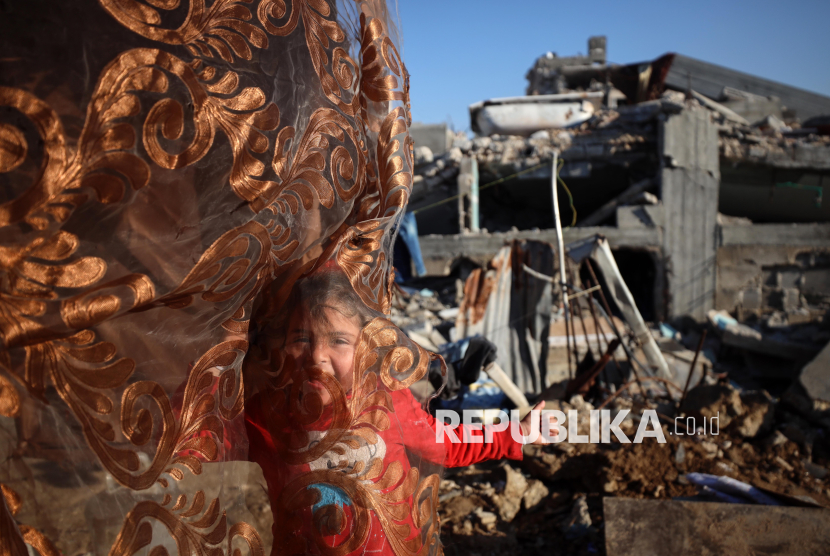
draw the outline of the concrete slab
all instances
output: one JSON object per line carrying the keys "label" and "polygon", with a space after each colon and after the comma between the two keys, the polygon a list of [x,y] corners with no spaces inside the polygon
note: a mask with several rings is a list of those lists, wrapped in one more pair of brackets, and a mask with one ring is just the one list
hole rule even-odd
{"label": "concrete slab", "polygon": [[830,543],[830,510],[809,508],[653,500],[640,500],[616,498],[604,498],[606,553],[610,556],[697,556],[705,554],[753,554],[798,556],[803,555],[825,554]]}
{"label": "concrete slab", "polygon": [[429,148],[435,156],[448,152],[452,139],[452,133],[449,131],[446,123],[432,124],[425,124],[418,122],[414,122],[409,130],[415,146],[425,146]]}
{"label": "concrete slab", "polygon": [[[556,231],[552,230],[533,230],[499,233],[493,233],[446,235],[427,235],[419,238],[424,259],[437,259],[447,261],[459,256],[478,257],[484,256],[491,257],[506,243],[516,239],[534,239],[552,243],[556,243]],[[588,227],[586,228],[568,228],[563,231],[564,239],[566,244],[593,237],[598,234],[607,237],[611,248],[655,248],[661,245],[662,231],[656,228],[622,229],[611,227]]]}
{"label": "concrete slab", "polygon": [[830,401],[830,344],[828,344],[815,358],[803,368],[799,380],[809,396],[814,400]]}
{"label": "concrete slab", "polygon": [[661,182],[660,186],[665,222],[671,224],[665,228],[663,239],[663,253],[668,257],[667,280],[669,298],[668,303],[668,319],[687,315],[699,321],[705,320],[707,311],[714,306],[717,213],[720,173],[717,130],[710,120],[709,112],[685,110],[679,114],[672,115],[660,124]]}
{"label": "concrete slab", "polygon": [[803,119],[830,112],[830,97],[807,91],[773,81],[678,54],[677,53],[664,82],[670,87],[685,91],[689,87],[713,99],[719,99],[725,87],[730,87],[764,97],[774,96],[779,98],[785,106],[796,111],[798,117]]}

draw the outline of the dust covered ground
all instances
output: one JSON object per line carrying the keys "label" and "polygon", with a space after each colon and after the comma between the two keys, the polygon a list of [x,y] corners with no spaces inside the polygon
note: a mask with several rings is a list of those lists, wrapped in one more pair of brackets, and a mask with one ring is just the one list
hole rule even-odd
{"label": "dust covered ground", "polygon": [[[447,470],[441,489],[442,538],[446,555],[557,554],[605,554],[602,498],[612,496],[645,499],[666,499],[697,496],[699,490],[684,478],[685,473],[696,472],[728,476],[784,495],[809,497],[819,504],[830,506],[830,482],[825,474],[830,458],[823,426],[816,426],[784,404],[768,404],[766,418],[747,423],[753,418],[750,403],[730,410],[737,414],[715,435],[674,435],[674,424],[663,425],[666,443],[661,445],[655,438],[644,438],[642,444],[621,444],[612,436],[611,444],[560,444],[545,446],[526,446],[523,462],[492,462],[467,468]],[[637,426],[628,419],[620,428],[633,440]],[[826,427],[827,410],[817,410],[809,415]],[[740,400],[727,389],[722,389],[733,402]],[[591,407],[578,400],[582,415]],[[587,433],[587,426],[580,424],[579,432]],[[565,409],[573,406],[560,404]]]}

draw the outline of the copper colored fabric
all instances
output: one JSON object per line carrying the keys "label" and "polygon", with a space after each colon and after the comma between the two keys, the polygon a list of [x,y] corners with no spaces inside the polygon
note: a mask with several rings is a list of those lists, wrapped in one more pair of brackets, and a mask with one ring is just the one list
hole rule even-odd
{"label": "copper colored fabric", "polygon": [[[412,165],[408,85],[393,13],[383,0],[81,0],[66,2],[30,0],[3,4],[0,13],[0,342],[0,555],[22,554],[24,541],[40,554],[263,554],[272,546],[270,508],[261,503],[265,482],[258,467],[250,463],[245,403],[266,392],[290,392],[293,382],[272,365],[262,370],[250,361],[271,360],[250,342],[279,317],[297,280],[324,267],[340,269],[373,318],[358,338],[360,397],[335,398],[340,420],[319,422],[331,447],[399,426],[385,396],[422,378],[430,357],[382,317],[389,312],[393,231],[409,198]],[[367,465],[363,476],[343,470],[335,478],[352,497],[353,513],[387,511],[382,531],[397,555],[440,552],[436,513],[439,463],[415,460],[404,474]],[[317,531],[303,545],[274,545],[274,553],[360,554],[369,532],[357,528],[336,546],[323,543],[346,522],[341,508],[307,488],[274,513],[310,511]],[[301,413],[320,410],[313,394],[298,395]],[[307,487],[333,479],[317,475],[303,478]],[[289,452],[313,449],[295,442]],[[379,499],[393,509],[373,508]]]}

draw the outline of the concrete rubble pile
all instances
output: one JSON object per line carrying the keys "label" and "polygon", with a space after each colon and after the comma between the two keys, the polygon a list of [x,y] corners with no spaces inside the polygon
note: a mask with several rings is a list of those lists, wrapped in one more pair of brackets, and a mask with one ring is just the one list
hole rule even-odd
{"label": "concrete rubble pile", "polygon": [[[830,497],[830,211],[822,196],[830,166],[830,98],[671,53],[647,63],[623,66],[606,63],[604,37],[592,37],[588,55],[564,58],[548,52],[528,72],[528,96],[483,101],[470,107],[473,138],[441,128],[431,144],[415,136],[415,177],[410,209],[417,219],[424,262],[431,275],[405,287],[393,315],[415,340],[434,352],[475,333],[498,345],[496,360],[520,395],[503,398],[501,408],[525,408],[544,398],[548,409],[576,412],[578,424],[565,425],[571,438],[547,447],[526,446],[524,462],[487,464],[447,472],[440,491],[443,537],[446,554],[537,554],[731,553],[810,554],[828,542]],[[644,410],[654,410],[666,442],[626,443],[612,433],[609,443],[574,442],[573,436],[590,435],[589,418],[597,409],[609,410],[629,440],[642,428]],[[556,244],[551,208],[551,183],[557,183],[567,263],[563,281],[557,264],[527,257],[529,244]],[[631,516],[660,521],[661,514],[679,516],[671,537],[653,536],[656,548],[629,538]],[[549,280],[544,296],[527,299],[516,293],[535,280]],[[711,533],[731,519],[744,519],[745,536]],[[598,265],[596,246],[604,241],[611,264]],[[792,525],[771,532],[762,525],[773,518]],[[515,325],[522,312],[538,316],[534,324]],[[538,327],[547,327],[548,344],[539,350]],[[574,298],[569,315],[563,308],[563,295]],[[493,408],[480,407],[485,423]],[[476,387],[489,380],[485,368]],[[499,340],[506,329],[513,341]],[[593,254],[579,254],[587,243]]]}
{"label": "concrete rubble pile", "polygon": [[[697,473],[733,478],[768,493],[778,504],[830,507],[830,485],[827,468],[830,458],[825,435],[830,423],[830,405],[824,404],[807,412],[783,400],[773,400],[764,392],[743,392],[723,384],[701,385],[691,390],[680,410],[699,419],[719,414],[721,421],[717,435],[688,431],[667,417],[662,426],[667,443],[620,444],[613,437],[611,444],[572,444],[567,441],[549,447],[527,446],[521,464],[483,465],[459,471],[448,470],[441,487],[442,516],[447,554],[484,553],[488,554],[547,553],[555,549],[570,554],[603,554],[603,499],[610,497],[665,500],[684,499],[721,501],[717,495],[704,494],[686,476]],[[612,411],[650,407],[665,411],[671,397],[664,391],[662,399],[632,387],[628,396],[621,396],[604,406]],[[557,400],[548,406],[566,411],[576,409],[581,420],[576,432],[589,435],[588,418],[594,406],[576,395],[567,402]],[[638,423],[629,414],[620,427],[626,436],[634,438]]]}
{"label": "concrete rubble pile", "polygon": [[804,123],[792,122],[788,125],[771,116],[754,125],[730,122],[721,116],[719,128],[720,138],[719,146],[723,159],[735,161],[750,161],[760,164],[781,161],[791,161],[798,150],[800,156],[814,156],[820,163],[823,152],[830,144],[830,136],[825,133],[819,134],[819,129],[811,126],[809,121]]}
{"label": "concrete rubble pile", "polygon": [[[682,333],[666,325],[651,327],[651,333],[671,368],[671,379],[635,373],[620,346],[582,395],[567,395],[568,377],[535,394],[527,394],[531,404],[546,399],[546,408],[561,411],[577,424],[562,424],[571,438],[546,447],[526,446],[522,463],[488,463],[458,470],[448,469],[441,484],[440,500],[445,551],[449,554],[486,554],[545,553],[555,548],[570,554],[605,554],[603,501],[609,497],[645,500],[701,500],[722,502],[731,496],[702,485],[696,476],[728,477],[782,506],[830,507],[830,442],[830,394],[827,373],[830,344],[806,364],[800,378],[774,396],[762,388],[739,385],[752,383],[752,377],[735,372],[735,348],[724,333],[742,324],[714,312],[706,324],[692,325]],[[455,327],[461,311],[456,307],[458,285],[440,294],[427,290],[398,290],[392,316],[419,344],[439,352],[442,340],[456,339]],[[609,443],[589,443],[591,411],[610,410],[610,420],[621,416],[619,426],[628,443],[611,433]],[[657,412],[665,444],[650,438],[633,444],[647,408]],[[576,358],[600,359],[600,334],[574,347]],[[640,344],[625,322],[612,316],[634,358],[644,360]],[[548,373],[555,372],[554,360],[566,358],[562,350],[550,349]],[[829,343],[830,329],[820,325],[817,340]],[[576,320],[591,321],[584,304]],[[413,388],[424,396],[432,392],[427,384],[425,389]],[[743,504],[755,503],[753,499],[737,498]],[[574,435],[584,435],[580,442],[573,441]],[[579,281],[579,289],[591,285]]]}
{"label": "concrete rubble pile", "polygon": [[[527,137],[497,135],[469,138],[462,134],[454,139],[450,148],[440,155],[435,155],[425,147],[416,148],[416,165],[411,206],[417,209],[425,199],[434,200],[455,194],[461,161],[465,158],[475,158],[481,173],[493,177],[504,177],[533,168],[551,159],[555,150],[567,158],[570,167],[565,167],[565,176],[579,177],[584,170],[578,163],[595,159],[619,159],[622,165],[647,157],[658,141],[656,122],[668,115],[688,110],[704,111],[715,124],[718,134],[718,152],[723,162],[760,165],[769,164],[784,166],[811,165],[819,169],[830,169],[830,134],[818,132],[818,128],[806,128],[797,122],[769,124],[770,118],[755,124],[733,121],[697,98],[688,98],[679,91],[665,91],[660,99],[634,105],[599,109],[591,120],[573,128],[540,130]],[[657,204],[657,198],[652,195],[638,197],[631,205]],[[419,151],[427,151],[428,156],[418,156]]]}
{"label": "concrete rubble pile", "polygon": [[453,320],[458,310],[446,307],[432,290],[422,290],[395,296],[391,311],[390,320],[397,326],[406,332],[413,340],[426,349],[437,352],[439,346],[446,344],[449,340],[447,335],[453,324]]}

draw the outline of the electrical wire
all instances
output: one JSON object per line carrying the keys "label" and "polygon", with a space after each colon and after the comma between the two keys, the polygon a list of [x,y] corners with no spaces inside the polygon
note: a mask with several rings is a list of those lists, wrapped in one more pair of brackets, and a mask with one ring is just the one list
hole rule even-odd
{"label": "electrical wire", "polygon": [[568,228],[575,226],[577,221],[577,212],[574,203],[572,194],[566,183],[562,180],[560,171],[564,164],[565,160],[560,158],[560,162],[557,171],[557,177],[559,184],[561,184],[565,190],[568,196],[569,200],[569,204],[572,211],[572,220],[570,225],[565,227]]}
{"label": "electrical wire", "polygon": [[[505,182],[515,178],[523,174],[530,172],[548,165],[548,160],[505,177],[493,181],[479,187],[479,192],[488,188]],[[572,220],[570,225],[565,228],[575,227],[577,219],[577,212],[574,203],[572,193],[557,170],[558,183],[562,185],[568,195],[570,208],[572,211]],[[412,211],[413,215],[428,210],[457,199],[463,195],[457,194]],[[560,170],[564,164],[564,159],[560,159],[559,168]]]}

